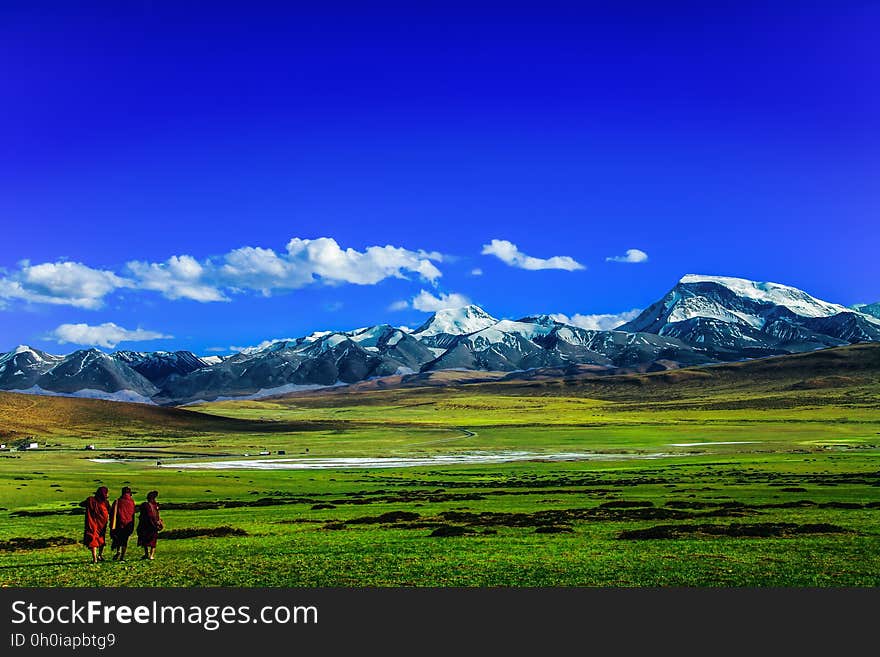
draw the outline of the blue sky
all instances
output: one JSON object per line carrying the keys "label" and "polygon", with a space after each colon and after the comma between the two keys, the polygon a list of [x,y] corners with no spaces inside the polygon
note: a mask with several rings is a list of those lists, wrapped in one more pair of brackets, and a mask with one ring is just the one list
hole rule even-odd
{"label": "blue sky", "polygon": [[[236,9],[141,2],[72,9],[69,3],[4,3],[0,11],[0,53],[5,69],[0,94],[0,216],[4,236],[0,260],[0,350],[24,343],[62,353],[85,341],[136,349],[185,348],[201,353],[324,329],[344,329],[382,322],[418,325],[432,308],[467,299],[504,318],[533,313],[618,314],[651,304],[688,272],[739,276],[795,285],[821,298],[845,304],[880,300],[877,263],[880,156],[880,4],[867,2],[737,4],[735,10],[698,3],[625,3],[532,3],[530,8],[443,4],[432,9],[334,4],[334,10],[257,3]],[[612,261],[638,249],[631,262]]]}

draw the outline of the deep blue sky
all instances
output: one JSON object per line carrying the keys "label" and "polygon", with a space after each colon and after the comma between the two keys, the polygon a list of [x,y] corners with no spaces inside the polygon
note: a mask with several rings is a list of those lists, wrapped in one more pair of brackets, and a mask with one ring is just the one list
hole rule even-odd
{"label": "deep blue sky", "polygon": [[[198,352],[329,328],[351,328],[372,323],[419,324],[428,314],[414,309],[390,311],[389,305],[420,293],[465,295],[499,317],[537,312],[614,313],[647,306],[688,272],[739,276],[795,285],[823,299],[846,304],[880,300],[878,245],[880,227],[880,2],[776,3],[644,3],[530,3],[530,9],[439,3],[434,9],[337,3],[331,9],[253,2],[226,11],[211,3],[109,3],[88,8],[30,2],[0,7],[0,214],[4,237],[0,260],[0,351],[24,342],[60,353],[74,349],[48,339],[57,326],[67,323],[141,328],[175,338],[121,343],[119,348],[189,348]],[[293,238],[329,237],[358,252],[377,244],[444,254],[433,282],[409,270],[367,286],[324,279],[298,289],[232,290],[233,284],[212,282],[229,301],[200,301],[142,288],[125,263],[161,263],[181,254],[222,266],[224,255],[243,246],[271,248],[280,256]],[[75,262],[134,282],[84,303],[66,303],[64,272],[28,283],[28,266]],[[508,240],[530,257],[570,256],[585,270],[524,270],[480,252],[491,239]],[[605,261],[637,248],[649,255],[641,264]]]}

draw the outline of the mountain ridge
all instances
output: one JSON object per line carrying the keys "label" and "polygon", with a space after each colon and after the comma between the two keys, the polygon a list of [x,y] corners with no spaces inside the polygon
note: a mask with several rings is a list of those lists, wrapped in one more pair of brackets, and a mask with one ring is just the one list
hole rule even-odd
{"label": "mountain ridge", "polygon": [[356,384],[365,381],[448,371],[505,372],[512,376],[545,376],[541,372],[592,371],[608,373],[627,370],[653,371],[811,351],[863,342],[880,342],[880,320],[869,313],[820,300],[795,287],[731,277],[688,274],[634,319],[612,330],[587,329],[559,321],[550,315],[530,315],[517,319],[497,319],[476,304],[438,311],[415,330],[381,324],[345,331],[317,331],[302,337],[268,341],[225,357],[200,357],[188,350],[141,352],[122,350],[107,354],[96,349],[81,349],[60,357],[22,345],[0,356],[0,389],[37,394],[84,396],[176,406],[206,400],[256,398],[325,387]]}

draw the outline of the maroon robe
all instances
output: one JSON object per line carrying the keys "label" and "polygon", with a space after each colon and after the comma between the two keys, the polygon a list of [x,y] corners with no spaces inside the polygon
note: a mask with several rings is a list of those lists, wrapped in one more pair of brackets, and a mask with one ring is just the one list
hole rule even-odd
{"label": "maroon robe", "polygon": [[138,541],[138,546],[155,548],[158,536],[160,518],[159,515],[159,507],[155,502],[145,501],[139,507],[139,517],[137,529]]}

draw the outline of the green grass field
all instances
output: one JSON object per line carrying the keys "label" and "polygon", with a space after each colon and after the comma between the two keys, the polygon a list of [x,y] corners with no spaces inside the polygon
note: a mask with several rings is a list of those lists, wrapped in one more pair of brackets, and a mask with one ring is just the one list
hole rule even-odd
{"label": "green grass field", "polygon": [[[0,394],[0,417],[7,441],[34,434],[42,446],[37,452],[0,452],[0,586],[878,586],[880,579],[880,353],[872,344],[796,357],[677,372],[579,380],[323,393],[255,402],[221,402],[183,409],[162,409],[115,403]],[[89,565],[76,504],[102,483],[115,494],[122,485],[131,485],[139,502],[149,489],[159,489],[165,526],[154,562],[142,562],[133,540],[128,562]],[[367,457],[427,458],[468,453],[530,452],[530,460],[507,463],[323,470],[189,469],[178,465],[254,458],[263,448],[273,453],[261,459]],[[599,460],[551,461],[554,453],[602,454]],[[93,458],[126,458],[123,462],[96,463]]]}

